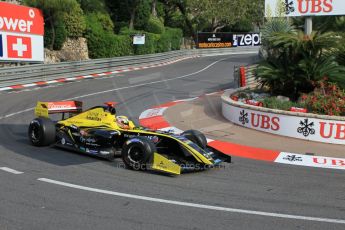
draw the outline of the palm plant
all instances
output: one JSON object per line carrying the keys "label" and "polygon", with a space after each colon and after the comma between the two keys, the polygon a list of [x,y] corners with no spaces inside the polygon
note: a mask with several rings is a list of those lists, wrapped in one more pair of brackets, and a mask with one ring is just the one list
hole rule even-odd
{"label": "palm plant", "polygon": [[261,30],[262,44],[260,51],[261,55],[265,58],[274,55],[274,51],[271,47],[271,43],[269,39],[273,34],[280,33],[293,33],[295,30],[289,18],[279,17],[276,17],[272,18],[268,18],[268,19],[264,26]]}
{"label": "palm plant", "polygon": [[290,97],[291,99],[295,100],[299,97],[300,93],[308,93],[314,89],[314,82],[327,76],[332,81],[344,81],[345,77],[345,71],[344,67],[338,64],[334,55],[340,43],[341,38],[338,34],[331,32],[324,33],[314,32],[307,37],[302,31],[290,31],[284,32],[273,33],[265,38],[269,46],[268,58],[259,65],[257,72],[257,76],[260,80],[262,86],[268,86],[273,94],[279,94]]}

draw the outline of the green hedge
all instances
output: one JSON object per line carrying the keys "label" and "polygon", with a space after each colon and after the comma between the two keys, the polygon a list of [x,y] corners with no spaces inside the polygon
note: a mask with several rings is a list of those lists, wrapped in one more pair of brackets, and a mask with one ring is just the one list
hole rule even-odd
{"label": "green hedge", "polygon": [[72,11],[67,13],[67,12],[63,14],[63,19],[67,33],[68,37],[75,37],[75,38],[83,36],[86,28],[86,22],[83,11],[81,9],[79,4],[77,4],[71,9],[69,10]]}
{"label": "green hedge", "polygon": [[145,44],[143,45],[136,45],[134,46],[135,54],[137,55],[141,55],[155,53],[161,52],[163,51],[159,51],[158,48],[160,36],[161,35],[149,33],[145,33]]}
{"label": "green hedge", "polygon": [[130,30],[129,29],[125,27],[120,30],[120,34],[129,36],[130,37],[134,36],[136,34],[145,34],[145,45],[140,45],[134,46],[135,51],[133,52],[136,54],[143,54],[158,53],[165,52],[173,50],[178,50],[180,49],[181,41],[182,41],[183,33],[181,29],[171,28],[168,27],[164,30],[166,31],[162,34],[158,34],[150,33],[144,31]]}
{"label": "green hedge", "polygon": [[183,36],[183,32],[182,29],[176,28],[170,28],[168,27],[167,26],[165,34],[166,32],[169,36],[171,43],[171,50],[178,50],[180,49]]}
{"label": "green hedge", "polygon": [[[126,27],[120,29],[118,36],[109,31],[106,31],[98,17],[87,17],[87,27],[86,36],[88,40],[88,45],[90,58],[106,58],[118,56],[134,55],[132,54],[140,55],[178,50],[180,47],[182,36],[182,30],[170,28],[166,28],[164,34],[156,34],[143,31],[134,30],[130,30]],[[145,45],[133,45],[132,41],[134,34],[145,34]]]}
{"label": "green hedge", "polygon": [[98,13],[90,13],[86,15],[87,23],[87,28],[88,28],[92,27],[92,30],[100,32],[102,31],[113,32],[114,30],[114,26],[113,22],[110,17],[109,15],[110,14],[97,12]]}
{"label": "green hedge", "polygon": [[126,36],[116,35],[109,33],[100,34],[94,33],[89,33],[88,36],[88,42],[89,54],[90,58],[106,58],[120,56],[125,56],[132,55],[133,53],[133,49],[131,43],[131,39]]}
{"label": "green hedge", "polygon": [[90,58],[107,58],[111,57],[132,55],[133,51],[132,42],[130,37],[122,35],[115,35],[110,31],[113,27],[106,18],[106,16],[98,14],[91,14],[91,16],[87,18],[87,27],[86,36],[88,43],[89,54]]}
{"label": "green hedge", "polygon": [[67,31],[63,22],[62,21],[58,21],[58,23],[54,26],[55,32],[55,39],[53,44],[52,44],[53,34],[52,28],[46,25],[44,29],[44,47],[55,50],[61,50],[62,47],[67,38]]}
{"label": "green hedge", "polygon": [[164,25],[160,20],[159,18],[154,17],[150,17],[146,26],[146,31],[152,33],[156,34],[160,34],[164,33],[165,30]]}

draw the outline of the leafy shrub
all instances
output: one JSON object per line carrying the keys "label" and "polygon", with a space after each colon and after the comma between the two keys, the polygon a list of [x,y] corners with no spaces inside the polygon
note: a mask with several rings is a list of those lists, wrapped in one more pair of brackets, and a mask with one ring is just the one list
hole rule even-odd
{"label": "leafy shrub", "polygon": [[345,66],[345,41],[343,41],[343,42],[339,48],[339,50],[337,52],[337,59],[339,64],[343,66]]}
{"label": "leafy shrub", "polygon": [[115,35],[110,33],[109,33],[105,35],[104,39],[106,50],[105,48],[104,53],[106,53],[105,57],[127,56],[133,54],[133,49],[131,43],[131,39],[126,36]]}
{"label": "leafy shrub", "polygon": [[181,44],[183,33],[181,29],[173,28],[169,28],[167,27],[165,31],[160,37],[157,44],[157,48],[156,51],[159,52],[165,52],[173,50],[179,50],[181,46]]}
{"label": "leafy shrub", "polygon": [[145,31],[137,30],[133,30],[128,28],[128,26],[125,26],[121,28],[119,32],[120,35],[125,35],[132,36],[136,34],[141,34],[145,33]]}
{"label": "leafy shrub", "polygon": [[126,36],[120,35],[115,35],[111,33],[107,32],[101,34],[92,32],[88,33],[88,42],[89,54],[91,58],[107,58],[119,56],[125,56],[132,55],[133,53],[133,49],[131,43],[131,39]]}
{"label": "leafy shrub", "polygon": [[89,54],[90,58],[107,58],[119,56],[123,56],[132,55],[133,51],[132,42],[130,37],[125,35],[116,35],[111,31],[113,27],[108,20],[110,18],[103,14],[91,14],[91,16],[87,18],[87,27],[86,36],[88,43]]}
{"label": "leafy shrub", "polygon": [[[142,1],[138,1],[138,9],[141,9],[136,11],[134,23],[134,28],[140,30],[144,30],[147,26],[149,19],[150,21],[151,9],[151,1],[145,0],[140,0]],[[125,2],[124,0],[123,2]]]}
{"label": "leafy shrub", "polygon": [[[76,36],[83,33],[84,26],[83,23],[83,17],[79,18],[82,14],[82,9],[81,11],[80,6],[76,0],[24,0],[22,1],[18,1],[28,6],[39,8],[42,12],[44,17],[45,23],[45,27],[47,31],[45,35],[50,37],[44,39],[46,40],[45,46],[51,49],[61,49],[62,45],[66,39],[70,32],[72,36]],[[68,15],[68,19],[64,20],[64,15]],[[68,25],[64,24],[67,20]],[[67,28],[68,26],[68,32],[66,28]]]}
{"label": "leafy shrub", "polygon": [[235,24],[232,28],[232,31],[241,32],[247,32],[252,31],[253,27],[252,22],[251,20],[247,18],[242,18],[244,19],[240,19],[240,21],[236,23]]}
{"label": "leafy shrub", "polygon": [[100,12],[105,13],[107,12],[107,8],[104,0],[76,0],[79,2],[80,6],[85,13],[94,12]]}
{"label": "leafy shrub", "polygon": [[309,111],[319,114],[334,115],[338,116],[341,115],[345,115],[345,91],[339,88],[336,84],[328,82],[324,79],[316,83],[316,88],[312,93],[308,94],[302,95],[301,100],[307,107]]}
{"label": "leafy shrub", "polygon": [[46,24],[44,27],[44,47],[48,48],[49,49],[60,50],[62,47],[67,38],[67,31],[63,22],[64,21],[57,21],[56,25],[54,26],[55,34],[54,44],[52,44],[53,40],[53,32],[52,28],[48,25]]}
{"label": "leafy shrub", "polygon": [[82,37],[85,31],[86,27],[86,23],[83,11],[82,10],[79,5],[80,4],[76,4],[71,10],[72,11],[68,13],[64,13],[63,18],[64,24],[65,24],[68,37]]}
{"label": "leafy shrub", "polygon": [[146,33],[146,40],[145,45],[139,45],[136,49],[136,54],[145,54],[152,53],[165,52],[173,50],[179,50],[181,45],[182,35],[182,31],[179,29],[175,29],[167,28],[167,29],[164,33],[159,35],[159,34]]}
{"label": "leafy shrub", "polygon": [[100,31],[113,32],[114,30],[114,26],[113,22],[110,17],[109,15],[110,14],[97,12],[98,13],[90,13],[86,15],[88,28],[92,27],[93,30],[97,30],[99,33]]}
{"label": "leafy shrub", "polygon": [[[138,30],[130,30],[126,25],[119,30],[119,35],[115,35],[103,26],[100,20],[101,19],[94,14],[92,16],[87,18],[87,30],[86,35],[88,42],[89,53],[91,58],[96,58],[111,57],[123,55],[130,55],[134,54],[141,55],[180,49],[180,45],[182,37],[182,33],[181,29],[167,28],[163,34],[156,34]],[[133,36],[137,34],[145,34],[145,45],[132,45]]]}
{"label": "leafy shrub", "polygon": [[273,109],[284,110],[289,111],[291,107],[303,107],[303,104],[298,103],[290,101],[283,101],[276,98],[278,97],[269,97],[259,101],[262,101],[264,105],[264,107]]}
{"label": "leafy shrub", "polygon": [[170,34],[166,33],[164,33],[157,37],[158,39],[156,46],[156,52],[158,53],[162,52],[166,52],[172,50],[172,44]]}
{"label": "leafy shrub", "polygon": [[51,46],[52,40],[52,29],[49,27],[45,25],[44,30],[44,46],[47,48],[49,48],[50,44]]}
{"label": "leafy shrub", "polygon": [[140,55],[149,54],[158,52],[158,50],[157,45],[160,38],[160,35],[149,33],[145,33],[145,44],[143,45],[136,45],[135,48],[135,54]]}
{"label": "leafy shrub", "polygon": [[150,19],[149,19],[146,27],[146,31],[150,32],[151,33],[157,34],[161,34],[165,31],[164,24],[160,21],[161,20],[155,17],[150,17]]}
{"label": "leafy shrub", "polygon": [[180,49],[183,36],[183,31],[181,29],[177,28],[171,28],[167,27],[165,33],[167,33],[171,42],[171,50],[178,50]]}
{"label": "leafy shrub", "polygon": [[128,22],[123,21],[121,22],[116,22],[115,28],[114,30],[116,34],[120,34],[121,32],[121,31],[125,30],[129,30],[128,25],[129,27]]}
{"label": "leafy shrub", "polygon": [[53,49],[56,50],[61,50],[62,47],[67,38],[67,34],[68,34],[64,24],[62,21],[58,21],[55,27],[55,41],[53,45]]}

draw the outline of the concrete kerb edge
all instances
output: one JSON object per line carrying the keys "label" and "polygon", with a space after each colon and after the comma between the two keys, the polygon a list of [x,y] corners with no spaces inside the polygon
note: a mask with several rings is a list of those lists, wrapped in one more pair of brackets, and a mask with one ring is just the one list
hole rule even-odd
{"label": "concrete kerb edge", "polygon": [[[221,148],[219,150],[234,156],[256,160],[272,162],[276,163],[293,165],[298,166],[303,166],[320,168],[335,169],[345,170],[345,158],[337,158],[318,156],[312,156],[303,154],[283,152],[257,148],[248,146],[242,146],[234,143],[228,142],[224,142],[217,140],[208,139],[208,143],[215,145],[211,147]],[[192,101],[200,98],[204,96],[204,95],[190,99],[180,100],[174,101],[161,105],[155,106],[151,109],[146,110],[141,113],[139,120],[140,125],[145,126],[144,120],[151,122],[151,127],[147,127],[152,129],[152,124],[155,128],[154,129],[174,132],[179,133],[183,131],[168,123],[164,116],[168,108],[184,102]],[[153,113],[148,116],[141,116],[151,110],[157,110],[157,113]],[[226,93],[234,92],[234,90],[231,91],[227,90],[222,95],[227,95]],[[231,154],[230,151],[237,151],[237,154]],[[154,126],[155,120],[158,121],[158,125]],[[298,161],[294,161],[290,159],[299,159]],[[323,164],[317,162],[327,162]],[[234,147],[236,150],[230,149]]]}

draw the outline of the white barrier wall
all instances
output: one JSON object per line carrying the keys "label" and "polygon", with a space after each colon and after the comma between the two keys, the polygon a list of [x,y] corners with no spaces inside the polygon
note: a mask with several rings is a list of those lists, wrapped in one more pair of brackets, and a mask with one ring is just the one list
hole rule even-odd
{"label": "white barrier wall", "polygon": [[[290,137],[301,139],[326,143],[340,144],[345,145],[345,120],[331,120],[315,118],[315,115],[303,114],[299,113],[298,116],[290,112],[280,111],[283,113],[274,113],[273,110],[265,109],[259,107],[251,106],[231,100],[228,93],[225,93],[222,98],[222,108],[223,116],[230,121],[238,125],[257,130],[274,134]],[[262,111],[267,110],[269,111]]]}

